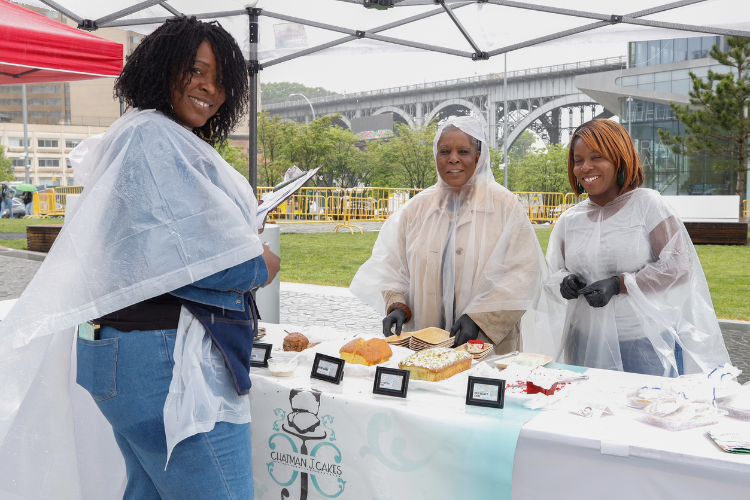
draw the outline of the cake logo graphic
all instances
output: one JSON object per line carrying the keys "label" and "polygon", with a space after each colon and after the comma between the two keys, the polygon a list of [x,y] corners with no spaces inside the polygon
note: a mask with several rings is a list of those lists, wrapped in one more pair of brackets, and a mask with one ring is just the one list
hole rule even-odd
{"label": "cake logo graphic", "polygon": [[277,418],[273,425],[274,432],[269,439],[270,461],[266,464],[271,477],[281,488],[281,499],[290,498],[290,490],[299,478],[300,482],[300,500],[307,500],[311,484],[317,492],[325,498],[335,498],[343,493],[346,483],[343,479],[342,454],[335,444],[336,434],[328,425],[333,423],[333,417],[325,414],[319,419],[321,393],[315,390],[293,389],[289,393],[290,411],[277,407],[274,411]]}

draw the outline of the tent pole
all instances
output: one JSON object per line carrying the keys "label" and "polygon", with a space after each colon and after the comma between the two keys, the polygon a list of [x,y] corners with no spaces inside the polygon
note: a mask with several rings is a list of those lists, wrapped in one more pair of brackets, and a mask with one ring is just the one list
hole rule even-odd
{"label": "tent pole", "polygon": [[504,185],[508,190],[508,146],[507,142],[508,132],[508,123],[509,117],[507,99],[507,52],[504,56],[503,91],[503,97],[504,101],[503,108],[503,151],[504,173]]}
{"label": "tent pole", "polygon": [[30,184],[30,168],[28,145],[28,135],[27,104],[26,84],[22,84],[22,105],[23,125],[24,133],[23,137],[24,143],[24,159],[25,183]]}
{"label": "tent pole", "polygon": [[249,115],[248,158],[249,173],[248,171],[249,182],[253,191],[257,195],[257,132],[258,102],[259,73],[260,67],[258,60],[258,16],[260,9],[252,8],[248,8],[249,20],[249,61],[248,67],[250,91]]}

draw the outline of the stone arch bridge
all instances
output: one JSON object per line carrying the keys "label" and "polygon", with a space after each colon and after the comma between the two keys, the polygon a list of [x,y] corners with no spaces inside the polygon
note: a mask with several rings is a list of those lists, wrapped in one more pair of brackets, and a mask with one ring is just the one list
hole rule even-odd
{"label": "stone arch bridge", "polygon": [[[509,148],[524,130],[531,129],[547,143],[558,143],[565,139],[573,126],[573,113],[580,112],[581,121],[595,117],[608,117],[613,115],[587,95],[578,90],[575,85],[575,75],[608,71],[626,67],[625,56],[509,72],[507,76],[507,110],[504,109],[503,86],[503,74],[493,74],[348,94],[342,94],[310,99],[316,116],[340,114],[339,126],[350,128],[353,118],[393,112],[394,121],[413,127],[452,115],[473,115],[479,117],[488,132],[492,147],[502,143],[503,120],[508,120]],[[310,105],[304,100],[264,103],[262,109],[287,120],[305,123],[312,119]]]}

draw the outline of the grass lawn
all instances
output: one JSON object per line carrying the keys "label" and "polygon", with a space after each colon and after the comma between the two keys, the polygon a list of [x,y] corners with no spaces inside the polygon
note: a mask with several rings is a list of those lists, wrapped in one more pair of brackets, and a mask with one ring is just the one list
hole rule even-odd
{"label": "grass lawn", "polygon": [[[281,234],[282,281],[348,287],[359,266],[369,258],[377,233],[372,232],[363,234],[333,233],[303,234]],[[719,318],[727,319],[750,320],[750,246],[729,246],[697,245],[696,249],[706,275],[715,309]],[[536,229],[542,250],[546,252],[551,229]]]}
{"label": "grass lawn", "polygon": [[18,219],[16,218],[12,219],[2,218],[0,221],[0,233],[26,233],[26,225],[39,225],[44,224],[48,225],[55,224],[63,224],[64,220],[61,218],[33,219]]}
{"label": "grass lawn", "polygon": [[[55,224],[62,224],[64,219],[58,218],[36,219],[4,219],[0,219],[0,233],[21,233],[26,234],[26,225]],[[0,239],[0,246],[10,248],[25,250],[27,249],[27,243],[26,239]]]}
{"label": "grass lawn", "polygon": [[[369,258],[378,233],[368,232],[363,234],[331,233],[309,234],[281,234],[281,250],[282,264],[281,277],[282,281],[334,286],[348,287],[358,268]],[[706,275],[712,298],[718,317],[726,319],[750,320],[750,246],[731,246],[699,245],[695,247]],[[63,219],[0,219],[0,233],[25,233],[26,224],[61,224]],[[0,239],[0,246],[26,250],[26,239]],[[536,229],[543,252],[546,252],[551,229]]]}

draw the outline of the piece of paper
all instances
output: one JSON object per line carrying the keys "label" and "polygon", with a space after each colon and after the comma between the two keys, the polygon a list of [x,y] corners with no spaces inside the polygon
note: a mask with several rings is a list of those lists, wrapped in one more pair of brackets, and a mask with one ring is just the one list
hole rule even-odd
{"label": "piece of paper", "polygon": [[268,213],[276,208],[303,186],[309,180],[318,172],[322,166],[310,170],[290,183],[276,191],[266,193],[262,199],[263,203],[258,207],[256,219],[257,227],[262,228],[265,217]]}

